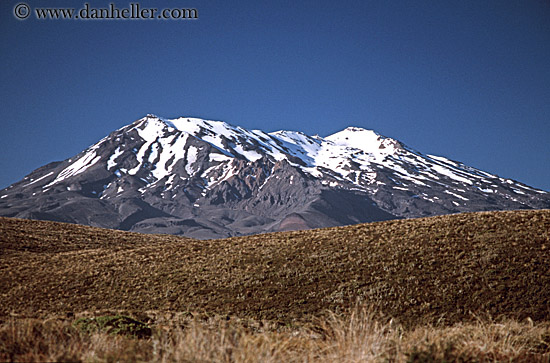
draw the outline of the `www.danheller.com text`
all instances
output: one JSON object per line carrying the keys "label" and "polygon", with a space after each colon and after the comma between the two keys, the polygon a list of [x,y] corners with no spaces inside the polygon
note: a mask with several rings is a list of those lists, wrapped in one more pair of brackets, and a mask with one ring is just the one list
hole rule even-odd
{"label": "www.danheller.com text", "polygon": [[141,19],[145,20],[154,19],[199,19],[198,10],[194,8],[169,8],[161,9],[149,7],[143,7],[138,3],[130,3],[128,7],[118,8],[115,3],[111,3],[106,7],[93,7],[88,3],[84,3],[80,9],[70,8],[37,8],[31,9],[26,3],[20,3],[14,7],[14,15],[19,19],[23,20],[33,13],[37,19],[45,20],[46,19],[79,19],[86,20],[103,19],[107,20],[112,19],[128,19],[137,20]]}

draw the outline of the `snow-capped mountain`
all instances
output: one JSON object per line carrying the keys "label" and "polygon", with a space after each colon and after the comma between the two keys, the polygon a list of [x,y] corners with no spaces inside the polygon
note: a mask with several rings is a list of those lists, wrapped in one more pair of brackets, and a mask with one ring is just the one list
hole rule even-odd
{"label": "snow-capped mountain", "polygon": [[426,216],[471,211],[538,208],[550,208],[550,193],[441,157],[422,154],[393,139],[382,136],[371,130],[351,127],[327,137],[310,136],[294,131],[266,132],[235,127],[223,122],[184,117],[170,120],[150,115],[118,130],[71,158],[44,166],[0,192],[0,216],[53,220],[143,232],[180,234],[200,238],[211,238],[273,231],[342,225],[396,218]]}

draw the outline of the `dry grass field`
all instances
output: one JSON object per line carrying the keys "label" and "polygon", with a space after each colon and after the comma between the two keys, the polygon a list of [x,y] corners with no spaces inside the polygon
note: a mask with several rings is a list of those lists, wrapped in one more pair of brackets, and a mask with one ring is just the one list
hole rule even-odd
{"label": "dry grass field", "polygon": [[219,316],[202,319],[171,315],[157,316],[150,337],[141,339],[105,333],[81,333],[67,318],[33,319],[11,319],[0,326],[0,361],[37,361],[136,362],[346,362],[548,362],[550,358],[550,325],[515,321],[462,323],[447,327],[420,325],[412,329],[404,329],[391,323],[381,323],[371,311],[357,308],[344,317],[328,316],[313,327],[282,327],[277,324],[232,318],[228,320]]}
{"label": "dry grass field", "polygon": [[[146,235],[59,223],[0,218],[0,360],[167,361],[362,361],[548,361],[550,357],[550,210],[474,213],[373,223],[353,226],[202,241],[166,235]],[[152,333],[146,337],[130,337],[109,331],[83,332],[74,324],[77,318],[126,315],[148,324]]]}

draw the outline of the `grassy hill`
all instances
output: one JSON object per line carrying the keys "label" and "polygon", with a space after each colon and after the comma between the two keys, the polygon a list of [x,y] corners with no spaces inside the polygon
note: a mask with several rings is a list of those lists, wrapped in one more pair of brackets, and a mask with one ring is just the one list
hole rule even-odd
{"label": "grassy hill", "polygon": [[429,323],[452,324],[477,317],[506,317],[539,321],[550,321],[550,210],[523,211],[470,213],[418,219],[390,221],[335,228],[279,233],[206,241],[162,235],[146,235],[51,222],[0,218],[0,319],[5,321],[9,316],[38,317],[87,311],[121,311],[135,315],[149,311],[177,311],[202,312],[286,323],[311,321],[330,312],[346,311],[359,300],[385,316],[397,319],[405,326]]}

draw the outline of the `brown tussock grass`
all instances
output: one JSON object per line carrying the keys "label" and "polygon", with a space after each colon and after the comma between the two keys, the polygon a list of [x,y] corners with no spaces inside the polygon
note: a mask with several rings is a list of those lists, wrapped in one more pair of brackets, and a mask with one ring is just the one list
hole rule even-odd
{"label": "brown tussock grass", "polygon": [[[126,361],[195,362],[208,361],[231,362],[387,362],[437,362],[550,361],[550,268],[550,210],[475,213],[374,223],[344,227],[280,233],[206,241],[159,235],[146,235],[58,223],[0,218],[0,361],[79,361],[102,362]],[[71,325],[76,318],[119,314],[128,315],[152,325],[152,338],[139,339],[102,333],[82,334]]]}
{"label": "brown tussock grass", "polygon": [[359,300],[390,317],[398,317],[404,326],[442,322],[449,325],[479,316],[497,317],[505,316],[519,320],[529,317],[535,321],[550,320],[550,290],[542,287],[550,285],[550,210],[545,210],[473,213],[407,220],[391,221],[325,229],[268,234],[219,240],[201,241],[173,236],[147,235],[57,223],[0,218],[0,321],[11,315],[43,318],[53,314],[88,311],[114,310],[134,314],[144,311],[198,311],[289,323],[311,320],[330,311],[347,311]]}
{"label": "brown tussock grass", "polygon": [[[550,325],[527,322],[507,321],[501,323],[482,321],[442,327],[424,325],[408,330],[392,321],[381,321],[373,310],[360,307],[354,309],[351,314],[343,316],[332,314],[315,326],[284,327],[267,322],[248,322],[216,316],[206,320],[193,318],[176,321],[162,325],[154,325],[154,333],[151,338],[141,339],[103,334],[86,334],[78,332],[68,320],[58,318],[46,320],[26,319],[12,319],[0,326],[0,361],[74,361],[97,362],[132,361],[157,362],[337,362],[494,362],[498,361],[527,362],[548,362],[550,358]],[[261,324],[262,329],[250,329],[250,323]]]}

